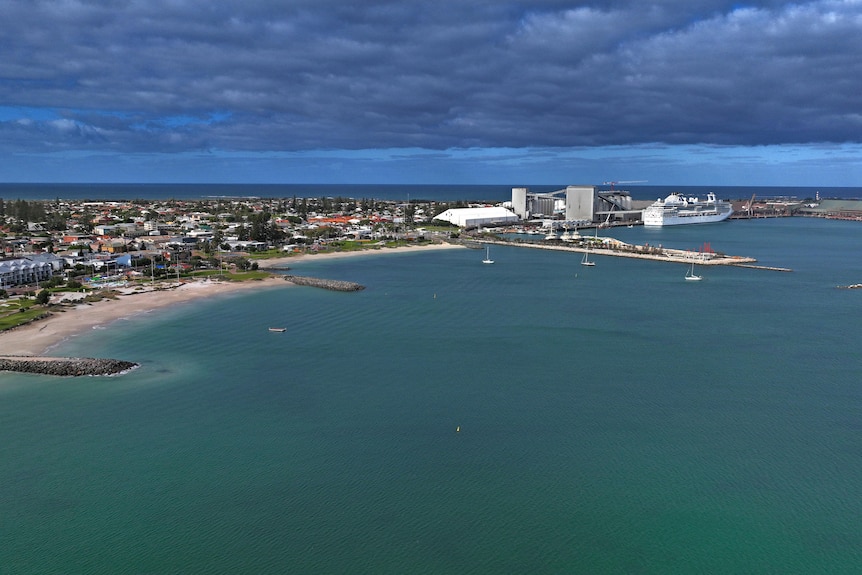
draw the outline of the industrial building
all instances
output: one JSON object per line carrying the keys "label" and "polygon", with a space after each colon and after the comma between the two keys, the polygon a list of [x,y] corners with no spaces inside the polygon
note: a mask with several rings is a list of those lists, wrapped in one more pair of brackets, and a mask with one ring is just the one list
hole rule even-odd
{"label": "industrial building", "polygon": [[600,191],[597,185],[570,185],[563,189],[550,192],[532,192],[526,187],[512,187],[512,202],[496,207],[477,207],[448,209],[433,219],[446,221],[463,228],[512,224],[519,221],[540,220],[554,222],[553,226],[574,227],[595,224],[616,224],[638,221],[641,217],[642,209],[633,209],[631,196],[629,192],[617,190]]}
{"label": "industrial building", "polygon": [[633,210],[631,196],[628,192],[618,190],[600,191],[597,186],[587,185],[570,185],[563,189],[551,192],[534,193],[525,187],[512,187],[512,209],[522,220],[537,219],[563,219],[567,224],[578,225],[593,223],[613,223],[634,221],[640,219],[641,210]]}

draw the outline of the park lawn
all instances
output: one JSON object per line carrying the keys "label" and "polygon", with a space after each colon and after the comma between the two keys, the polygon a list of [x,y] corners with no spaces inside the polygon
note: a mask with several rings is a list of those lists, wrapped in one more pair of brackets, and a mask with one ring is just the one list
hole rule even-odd
{"label": "park lawn", "polygon": [[267,271],[256,271],[238,272],[234,273],[230,272],[215,270],[204,270],[202,271],[196,271],[191,274],[191,277],[198,278],[206,277],[212,279],[221,279],[231,281],[262,280],[273,275]]}
{"label": "park lawn", "polygon": [[249,272],[226,273],[221,276],[223,279],[231,281],[237,281],[260,280],[270,277],[272,274],[266,271],[247,271]]}
{"label": "park lawn", "polygon": [[252,260],[258,260],[275,258],[286,257],[290,256],[292,252],[286,252],[280,249],[272,249],[270,250],[251,252],[248,253],[248,258]]}
{"label": "park lawn", "polygon": [[47,313],[46,309],[40,306],[33,306],[22,310],[18,310],[8,313],[0,312],[0,331],[1,331],[22,325]]}

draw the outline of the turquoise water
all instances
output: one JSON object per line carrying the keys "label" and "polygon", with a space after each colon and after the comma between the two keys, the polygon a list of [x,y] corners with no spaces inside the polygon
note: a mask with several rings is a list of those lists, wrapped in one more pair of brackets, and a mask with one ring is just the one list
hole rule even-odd
{"label": "turquoise water", "polygon": [[[483,251],[454,250],[297,263],[292,272],[364,283],[368,289],[352,294],[293,287],[225,297],[126,320],[66,342],[57,353],[134,359],[143,367],[119,378],[64,379],[0,373],[0,574],[231,573],[855,573],[862,562],[862,387],[858,346],[861,290],[837,290],[834,286],[862,282],[862,235],[858,224],[794,218],[651,230],[640,228],[613,230],[623,240],[693,249],[708,241],[714,250],[757,257],[761,264],[794,268],[792,273],[703,267],[704,282],[684,282],[685,266],[597,256],[595,268],[582,268],[578,255],[493,247],[494,266],[482,265]],[[285,334],[267,332],[270,325],[286,326]]]}

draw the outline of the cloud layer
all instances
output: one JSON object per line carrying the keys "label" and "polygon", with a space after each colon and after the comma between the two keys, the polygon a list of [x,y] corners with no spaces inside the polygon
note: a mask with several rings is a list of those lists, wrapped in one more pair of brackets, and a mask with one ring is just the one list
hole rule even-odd
{"label": "cloud layer", "polygon": [[312,0],[146,0],[11,0],[0,4],[1,34],[4,56],[0,61],[0,151],[40,153],[73,150],[132,153],[208,151],[277,152],[304,150],[530,148],[675,144],[758,145],[859,142],[862,134],[862,0],[736,3],[717,0],[617,1],[595,3],[555,0],[437,0],[433,2]]}

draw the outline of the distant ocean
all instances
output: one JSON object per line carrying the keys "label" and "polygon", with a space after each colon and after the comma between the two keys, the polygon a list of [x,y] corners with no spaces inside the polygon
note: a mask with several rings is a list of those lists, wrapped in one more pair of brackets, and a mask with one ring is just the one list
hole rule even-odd
{"label": "distant ocean", "polygon": [[231,295],[131,318],[71,339],[52,351],[59,355],[111,357],[138,361],[143,367],[121,377],[68,379],[0,373],[0,575],[345,573],[358,574],[529,574],[857,573],[862,562],[862,368],[859,351],[862,291],[835,287],[862,282],[862,226],[854,222],[788,218],[654,229],[624,228],[608,232],[625,241],[694,249],[707,242],[718,252],[756,257],[762,265],[793,268],[791,273],[735,268],[701,268],[704,282],[685,282],[685,265],[597,256],[595,268],[580,267],[577,255],[512,247],[490,248],[495,265],[482,265],[483,251],[468,249],[296,262],[291,273],[361,282],[367,289],[349,294],[297,287]]}
{"label": "distant ocean", "polygon": [[[0,184],[0,198],[7,200],[52,200],[56,199],[75,200],[197,200],[221,197],[241,198],[246,197],[275,198],[310,197],[329,197],[370,198],[383,200],[476,201],[501,202],[511,199],[511,189],[523,184],[501,185],[395,185],[347,184],[343,185],[303,184],[94,184],[11,184]],[[722,199],[748,199],[754,193],[759,197],[786,197],[802,199],[813,198],[818,191],[823,198],[862,198],[862,187],[763,187],[693,186],[641,186],[619,186],[629,192],[635,200],[652,200],[672,192],[682,192],[687,195],[702,196],[711,191]],[[525,186],[536,192],[549,192],[565,188],[567,184]],[[599,187],[610,190],[609,185]]]}

